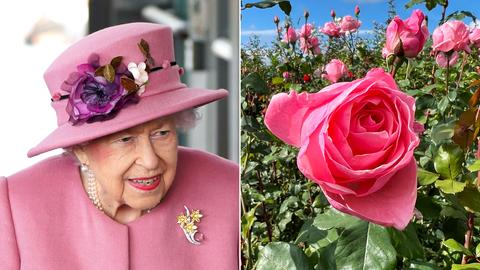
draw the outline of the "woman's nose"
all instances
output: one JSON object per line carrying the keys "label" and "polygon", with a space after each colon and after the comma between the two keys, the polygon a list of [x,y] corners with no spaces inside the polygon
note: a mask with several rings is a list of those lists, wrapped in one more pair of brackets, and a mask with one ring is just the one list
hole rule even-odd
{"label": "woman's nose", "polygon": [[160,159],[159,161],[160,158],[155,151],[155,149],[152,143],[149,138],[145,138],[140,140],[139,141],[137,146],[138,150],[137,148],[138,155],[136,163],[142,166],[147,169],[152,170],[157,169],[159,165]]}

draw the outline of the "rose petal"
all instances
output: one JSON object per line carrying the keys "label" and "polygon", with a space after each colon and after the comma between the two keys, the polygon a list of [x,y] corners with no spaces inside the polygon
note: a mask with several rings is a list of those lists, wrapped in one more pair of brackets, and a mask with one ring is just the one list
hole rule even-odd
{"label": "rose petal", "polygon": [[416,178],[416,164],[414,159],[412,158],[408,165],[399,171],[389,179],[388,183],[380,190],[367,196],[361,197],[357,197],[353,195],[338,195],[325,190],[325,195],[332,206],[339,210],[383,226],[392,226],[399,230],[403,230],[408,224],[412,217],[416,198],[416,189],[417,185]]}

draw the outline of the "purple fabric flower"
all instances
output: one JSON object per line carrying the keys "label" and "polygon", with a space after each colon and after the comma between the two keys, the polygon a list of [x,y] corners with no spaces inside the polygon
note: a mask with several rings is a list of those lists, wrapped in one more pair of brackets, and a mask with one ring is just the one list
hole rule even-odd
{"label": "purple fabric flower", "polygon": [[[62,90],[70,92],[69,98],[66,110],[70,117],[69,121],[74,125],[85,122],[94,122],[113,118],[123,106],[132,103],[134,99],[128,96],[134,96],[137,94],[131,94],[127,95],[127,91],[123,87],[120,82],[120,78],[126,71],[123,65],[118,70],[112,83],[102,76],[95,76],[95,71],[98,67],[98,55],[93,55],[88,58],[88,63],[77,66],[77,71],[72,73],[62,86]],[[121,74],[119,71],[123,71]]]}

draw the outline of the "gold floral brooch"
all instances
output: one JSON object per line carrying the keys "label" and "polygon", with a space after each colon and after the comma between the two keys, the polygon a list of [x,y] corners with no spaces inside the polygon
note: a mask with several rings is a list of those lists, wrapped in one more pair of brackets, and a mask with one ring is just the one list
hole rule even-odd
{"label": "gold floral brooch", "polygon": [[188,241],[193,244],[199,245],[203,239],[203,234],[197,231],[197,227],[198,228],[196,224],[198,224],[203,216],[199,210],[193,210],[190,212],[188,208],[184,206],[185,210],[185,214],[183,213],[177,216],[177,222],[182,229]]}

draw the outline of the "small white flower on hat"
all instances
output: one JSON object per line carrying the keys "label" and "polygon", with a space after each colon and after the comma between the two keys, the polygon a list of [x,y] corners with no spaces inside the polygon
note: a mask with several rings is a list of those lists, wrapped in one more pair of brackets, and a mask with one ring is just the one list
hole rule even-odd
{"label": "small white flower on hat", "polygon": [[137,66],[137,64],[133,62],[130,62],[127,67],[130,72],[133,76],[135,80],[135,83],[140,86],[139,90],[137,92],[139,96],[145,91],[145,85],[148,81],[148,74],[146,70],[146,65],[144,62],[140,62]]}

